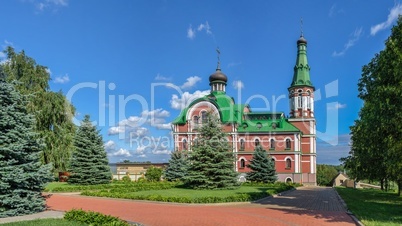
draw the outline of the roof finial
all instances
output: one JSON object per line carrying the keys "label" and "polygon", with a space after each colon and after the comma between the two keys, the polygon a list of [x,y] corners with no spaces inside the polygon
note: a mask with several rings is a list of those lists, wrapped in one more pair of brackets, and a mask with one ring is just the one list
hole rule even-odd
{"label": "roof finial", "polygon": [[220,51],[218,46],[216,50],[217,54],[218,62],[217,66],[217,70],[220,70]]}
{"label": "roof finial", "polygon": [[303,37],[303,19],[301,16],[300,20],[300,24],[301,36],[299,37]]}

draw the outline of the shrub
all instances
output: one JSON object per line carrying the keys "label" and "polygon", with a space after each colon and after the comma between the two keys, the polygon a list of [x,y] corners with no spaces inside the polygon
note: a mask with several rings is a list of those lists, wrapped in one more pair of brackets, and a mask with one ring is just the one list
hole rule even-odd
{"label": "shrub", "polygon": [[91,225],[114,226],[129,226],[130,224],[116,217],[111,216],[109,215],[105,215],[97,212],[89,211],[87,212],[82,210],[72,209],[74,210],[67,211],[64,216],[64,219],[72,221],[76,221]]}
{"label": "shrub", "polygon": [[149,181],[160,181],[161,175],[162,177],[162,172],[163,172],[162,168],[159,168],[152,166],[148,168],[145,174],[146,179]]}
{"label": "shrub", "polygon": [[130,176],[126,175],[122,177],[122,181],[125,182],[131,182],[131,180]]}

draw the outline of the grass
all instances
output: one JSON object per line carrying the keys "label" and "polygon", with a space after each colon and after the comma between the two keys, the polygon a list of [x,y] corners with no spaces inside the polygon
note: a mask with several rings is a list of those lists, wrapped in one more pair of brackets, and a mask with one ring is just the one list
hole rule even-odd
{"label": "grass", "polygon": [[396,193],[392,192],[384,192],[380,190],[372,189],[355,189],[349,188],[337,187],[336,189],[339,194],[346,203],[348,208],[364,225],[371,226],[387,226],[402,225],[402,197],[398,197]]}
{"label": "grass", "polygon": [[55,226],[53,225],[62,226],[87,226],[87,224],[82,223],[74,221],[70,221],[63,219],[38,219],[36,220],[25,221],[6,223],[0,225],[5,226],[33,226],[31,225],[40,226]]}

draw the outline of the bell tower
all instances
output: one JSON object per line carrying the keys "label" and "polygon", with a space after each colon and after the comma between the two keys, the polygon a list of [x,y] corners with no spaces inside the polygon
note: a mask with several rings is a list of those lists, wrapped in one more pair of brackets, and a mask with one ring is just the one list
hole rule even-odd
{"label": "bell tower", "polygon": [[302,32],[300,37],[297,41],[297,55],[296,64],[294,67],[294,73],[291,85],[288,89],[289,93],[290,118],[314,118],[314,92],[315,88],[312,83],[310,79],[310,67],[308,63],[307,56],[307,41],[304,37]]}

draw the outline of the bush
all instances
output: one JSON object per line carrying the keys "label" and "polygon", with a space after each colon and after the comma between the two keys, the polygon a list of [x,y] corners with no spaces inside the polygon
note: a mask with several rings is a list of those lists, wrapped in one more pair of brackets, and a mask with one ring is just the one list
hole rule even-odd
{"label": "bush", "polygon": [[150,166],[147,170],[145,174],[146,179],[149,181],[160,181],[163,171],[162,168],[154,167],[155,166]]}
{"label": "bush", "polygon": [[131,182],[131,180],[130,176],[126,175],[122,177],[122,181],[125,182]]}
{"label": "bush", "polygon": [[72,221],[76,221],[95,226],[97,225],[102,226],[129,226],[130,224],[116,217],[110,216],[111,215],[106,215],[96,212],[94,212],[90,211],[86,212],[82,210],[72,209],[74,210],[67,211],[64,216],[64,219]]}

